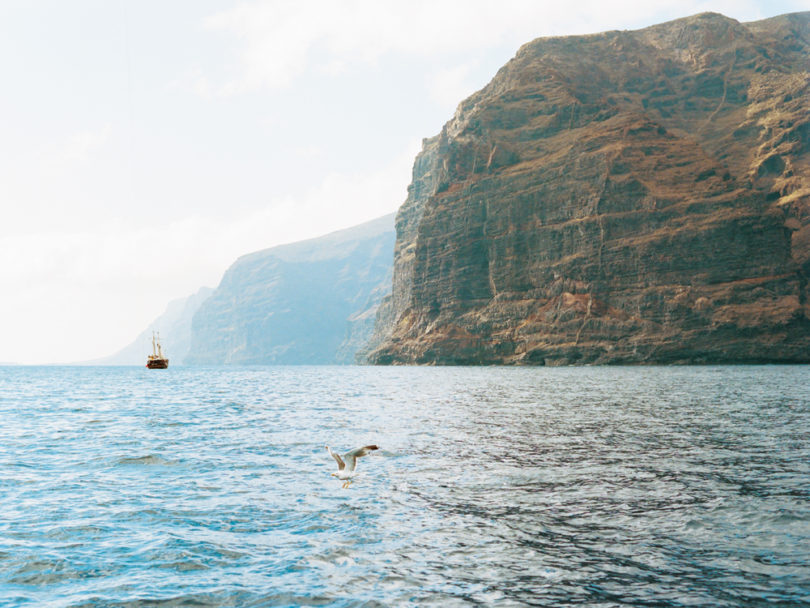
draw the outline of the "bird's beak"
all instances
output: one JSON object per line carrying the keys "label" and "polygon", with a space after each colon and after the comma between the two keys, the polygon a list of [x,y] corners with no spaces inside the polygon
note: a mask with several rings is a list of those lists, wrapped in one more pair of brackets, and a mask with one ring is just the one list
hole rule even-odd
{"label": "bird's beak", "polygon": [[337,474],[336,473],[332,473],[331,476],[336,477],[337,477]]}

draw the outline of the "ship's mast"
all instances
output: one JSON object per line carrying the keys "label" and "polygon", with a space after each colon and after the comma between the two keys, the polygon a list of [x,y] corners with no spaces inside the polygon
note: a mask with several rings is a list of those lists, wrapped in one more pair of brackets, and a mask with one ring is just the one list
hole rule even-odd
{"label": "ship's mast", "polygon": [[163,356],[161,346],[159,339],[159,332],[157,335],[157,343],[158,355],[160,359],[163,359]]}
{"label": "ship's mast", "polygon": [[152,341],[153,351],[153,356],[156,356],[156,351],[155,336],[155,332],[153,331]]}

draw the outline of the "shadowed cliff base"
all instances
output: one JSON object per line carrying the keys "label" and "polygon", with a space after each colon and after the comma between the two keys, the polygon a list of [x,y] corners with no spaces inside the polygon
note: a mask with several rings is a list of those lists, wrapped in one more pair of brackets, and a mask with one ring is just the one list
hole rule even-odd
{"label": "shadowed cliff base", "polygon": [[810,306],[807,299],[810,262],[810,13],[797,13],[745,24],[711,12],[635,31],[540,39],[525,45],[485,88],[464,101],[437,137],[426,139],[415,163],[409,194],[398,214],[392,294],[381,304],[368,358],[371,363],[470,364],[743,363],[810,362]]}

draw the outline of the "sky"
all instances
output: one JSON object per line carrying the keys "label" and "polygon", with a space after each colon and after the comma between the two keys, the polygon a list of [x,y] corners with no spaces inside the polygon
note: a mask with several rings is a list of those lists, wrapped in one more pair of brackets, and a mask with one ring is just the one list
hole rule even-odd
{"label": "sky", "polygon": [[810,8],[810,0],[645,0],[547,2],[536,0],[314,0],[231,2],[208,0],[1,0],[0,15],[0,363],[48,364],[77,362],[109,355],[132,341],[174,299],[190,295],[203,286],[216,287],[226,269],[242,254],[347,228],[396,210],[405,199],[413,161],[423,138],[437,134],[462,99],[484,86],[524,43],[541,36],[586,34],[615,29],[634,29],[705,11],[715,11],[744,22]]}

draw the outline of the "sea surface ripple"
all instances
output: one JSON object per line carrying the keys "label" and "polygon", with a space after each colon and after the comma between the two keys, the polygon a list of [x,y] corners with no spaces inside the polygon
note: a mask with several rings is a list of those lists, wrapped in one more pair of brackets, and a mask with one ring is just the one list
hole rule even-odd
{"label": "sea surface ripple", "polygon": [[[810,606],[810,367],[741,366],[737,367],[479,368],[266,367],[206,368],[0,367],[0,606],[72,607],[175,606]],[[324,445],[343,451],[367,443],[378,443],[380,451],[359,461],[360,478],[344,491]]]}

